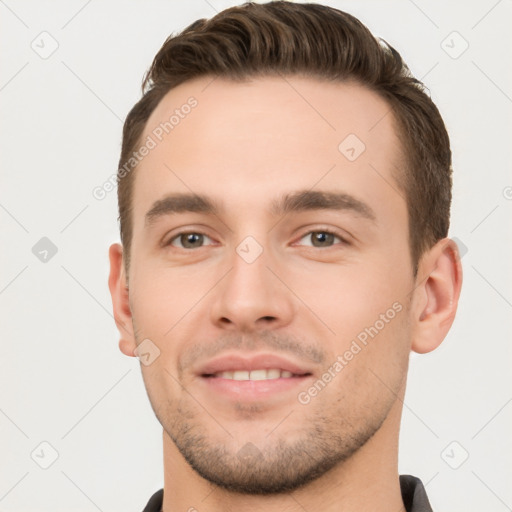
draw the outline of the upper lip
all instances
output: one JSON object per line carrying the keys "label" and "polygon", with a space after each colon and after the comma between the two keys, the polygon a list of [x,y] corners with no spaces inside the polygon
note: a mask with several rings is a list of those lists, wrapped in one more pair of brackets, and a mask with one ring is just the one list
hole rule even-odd
{"label": "upper lip", "polygon": [[198,375],[210,375],[228,371],[242,370],[249,371],[261,369],[278,369],[290,372],[294,374],[303,375],[311,373],[311,370],[290,360],[278,355],[266,353],[244,356],[238,354],[232,354],[220,356],[212,359],[199,368]]}

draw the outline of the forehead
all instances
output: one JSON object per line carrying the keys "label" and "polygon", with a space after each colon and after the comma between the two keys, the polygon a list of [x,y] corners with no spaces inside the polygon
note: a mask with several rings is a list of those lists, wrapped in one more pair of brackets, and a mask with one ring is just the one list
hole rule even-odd
{"label": "forehead", "polygon": [[390,106],[375,93],[354,82],[331,82],[298,76],[253,78],[243,82],[207,77],[184,83],[167,93],[148,120],[140,144],[150,141],[151,149],[137,166],[134,187],[134,228],[153,203],[167,193],[184,192],[210,195],[219,202],[236,207],[270,203],[275,195],[301,189],[341,189],[358,197],[364,196],[372,202],[381,199],[404,210],[404,201],[395,182],[394,171],[401,149]]}

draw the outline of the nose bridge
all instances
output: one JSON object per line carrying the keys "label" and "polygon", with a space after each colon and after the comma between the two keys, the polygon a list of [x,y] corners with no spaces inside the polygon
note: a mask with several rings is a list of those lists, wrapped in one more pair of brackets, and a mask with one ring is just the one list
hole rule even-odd
{"label": "nose bridge", "polygon": [[245,291],[248,295],[263,294],[268,293],[268,287],[273,285],[268,280],[270,273],[268,269],[270,252],[268,246],[263,239],[261,244],[252,236],[247,236],[236,247],[231,259],[232,263],[231,279],[231,283],[235,288],[242,287],[239,292],[243,293]]}
{"label": "nose bridge", "polygon": [[271,256],[272,252],[263,236],[246,236],[236,247],[230,257],[230,270],[223,280],[223,284],[216,295],[212,310],[213,320],[217,325],[228,326],[239,329],[250,330],[264,325],[267,329],[271,323],[275,326],[282,326],[289,322],[293,315],[293,304],[291,294],[286,294],[286,289],[269,268],[278,265]]}

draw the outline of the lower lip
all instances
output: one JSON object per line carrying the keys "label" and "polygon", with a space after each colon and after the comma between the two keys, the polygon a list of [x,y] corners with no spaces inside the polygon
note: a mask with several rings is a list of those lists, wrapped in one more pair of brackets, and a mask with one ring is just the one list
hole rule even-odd
{"label": "lower lip", "polygon": [[305,389],[305,382],[312,377],[310,375],[293,377],[264,380],[243,380],[239,381],[220,377],[201,377],[201,380],[207,385],[209,389],[235,399],[252,400],[264,399],[277,394],[287,392],[301,388]]}

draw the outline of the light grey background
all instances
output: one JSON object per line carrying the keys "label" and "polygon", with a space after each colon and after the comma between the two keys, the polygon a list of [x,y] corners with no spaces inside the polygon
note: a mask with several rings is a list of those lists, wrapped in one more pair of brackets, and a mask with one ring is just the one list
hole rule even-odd
{"label": "light grey background", "polygon": [[[1,319],[0,398],[0,511],[140,511],[151,494],[163,485],[161,429],[150,407],[141,378],[138,360],[121,355],[107,285],[109,244],[118,240],[115,189],[102,202],[92,197],[93,188],[104,183],[117,169],[122,121],[140,94],[141,77],[164,40],[199,17],[208,17],[237,2],[229,1],[27,1],[0,0],[0,110],[1,176],[0,199],[1,242],[0,301]],[[465,273],[462,298],[455,324],[441,347],[431,354],[412,356],[401,434],[400,471],[421,477],[436,512],[512,511],[512,463],[511,310],[512,306],[510,220],[512,211],[511,140],[512,85],[511,0],[457,1],[398,0],[394,1],[326,1],[359,17],[369,28],[398,49],[417,77],[423,78],[446,121],[453,145],[455,176],[451,235],[468,248],[462,259]],[[40,261],[31,249],[46,236],[59,250],[54,256],[37,245],[34,252],[48,261]]]}

